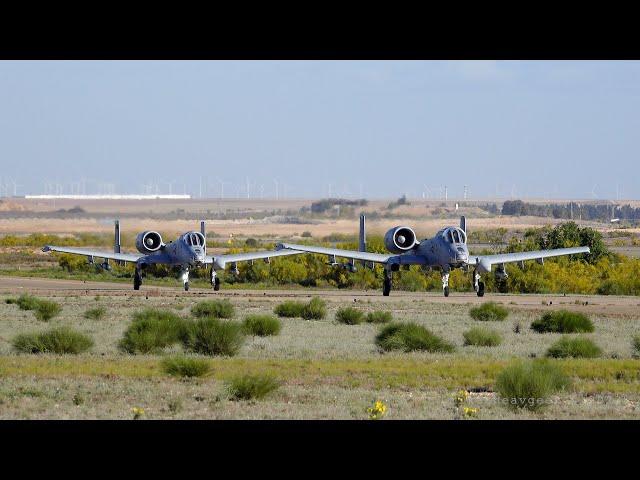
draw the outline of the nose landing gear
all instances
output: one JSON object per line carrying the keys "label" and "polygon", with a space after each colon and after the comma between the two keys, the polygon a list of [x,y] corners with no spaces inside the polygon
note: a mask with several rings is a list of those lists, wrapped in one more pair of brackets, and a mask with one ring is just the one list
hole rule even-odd
{"label": "nose landing gear", "polygon": [[449,281],[450,271],[448,270],[443,270],[441,278],[442,278],[443,292],[445,297],[448,297],[450,292],[449,285]]}
{"label": "nose landing gear", "polygon": [[211,267],[210,274],[210,282],[212,286],[214,291],[219,291],[220,287],[220,280],[217,275],[213,267]]}
{"label": "nose landing gear", "polygon": [[474,270],[474,289],[476,292],[478,297],[483,297],[484,295],[485,290],[485,286],[484,282],[480,281],[481,277],[477,270]]}
{"label": "nose landing gear", "polygon": [[181,277],[183,282],[184,290],[187,291],[189,290],[189,268],[184,266],[181,272]]}

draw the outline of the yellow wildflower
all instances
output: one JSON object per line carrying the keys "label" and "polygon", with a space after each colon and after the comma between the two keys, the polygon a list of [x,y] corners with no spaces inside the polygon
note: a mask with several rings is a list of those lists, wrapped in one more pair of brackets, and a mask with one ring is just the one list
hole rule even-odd
{"label": "yellow wildflower", "polygon": [[374,402],[372,407],[367,408],[367,412],[369,415],[369,419],[376,420],[382,417],[386,413],[387,407],[382,401],[378,400]]}
{"label": "yellow wildflower", "polygon": [[134,407],[132,408],[133,418],[135,420],[140,419],[144,414],[145,412],[143,408],[139,407]]}
{"label": "yellow wildflower", "polygon": [[468,407],[464,407],[463,410],[464,416],[467,417],[476,417],[479,409],[477,408]]}

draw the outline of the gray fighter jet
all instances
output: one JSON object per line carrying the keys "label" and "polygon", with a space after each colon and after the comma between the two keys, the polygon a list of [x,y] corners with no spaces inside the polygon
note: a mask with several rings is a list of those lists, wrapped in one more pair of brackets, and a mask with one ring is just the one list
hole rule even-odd
{"label": "gray fighter jet", "polygon": [[210,256],[206,254],[206,243],[205,222],[201,222],[201,230],[188,232],[181,235],[174,241],[165,244],[160,234],[155,231],[145,231],[137,235],[135,245],[140,254],[128,253],[121,253],[119,221],[115,221],[114,253],[82,248],[62,247],[48,245],[43,248],[44,252],[52,251],[86,256],[89,263],[93,264],[95,256],[105,260],[99,265],[106,270],[111,270],[109,259],[121,263],[130,262],[135,263],[134,289],[139,290],[142,283],[144,269],[149,265],[156,264],[165,264],[181,267],[181,276],[185,291],[189,291],[189,273],[191,268],[205,268],[210,265],[210,281],[215,291],[220,289],[220,281],[215,270],[224,270],[227,264],[231,264],[231,268],[234,273],[238,273],[237,262],[262,259],[268,262],[269,258],[302,253],[292,250],[264,251]]}
{"label": "gray fighter jet", "polygon": [[492,266],[496,266],[495,273],[497,280],[506,280],[508,275],[505,269],[505,263],[517,262],[522,265],[527,260],[535,260],[542,264],[545,258],[557,256],[584,253],[590,253],[589,247],[578,247],[489,255],[470,256],[467,245],[466,222],[464,215],[460,220],[460,227],[450,226],[438,231],[434,237],[418,241],[415,232],[410,227],[398,226],[389,230],[384,237],[385,248],[392,254],[379,254],[366,252],[365,219],[362,215],[360,221],[360,234],[359,251],[282,243],[278,244],[276,248],[280,251],[294,251],[328,255],[330,264],[337,265],[336,257],[349,258],[349,263],[341,264],[350,271],[356,271],[355,261],[359,261],[363,266],[372,268],[374,262],[384,265],[383,295],[388,296],[391,290],[392,272],[399,270],[401,266],[420,265],[428,269],[437,269],[441,271],[443,291],[445,296],[449,296],[449,276],[452,269],[461,268],[467,271],[473,268],[473,288],[481,298],[486,290],[480,274],[492,271]]}

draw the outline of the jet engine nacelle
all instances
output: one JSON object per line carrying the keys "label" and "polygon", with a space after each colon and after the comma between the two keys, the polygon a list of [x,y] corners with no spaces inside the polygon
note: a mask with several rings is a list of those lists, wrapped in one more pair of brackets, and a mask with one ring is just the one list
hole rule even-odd
{"label": "jet engine nacelle", "polygon": [[137,250],[141,253],[147,254],[155,252],[159,250],[164,244],[161,236],[158,232],[152,231],[146,231],[139,234],[136,238],[136,246]]}
{"label": "jet engine nacelle", "polygon": [[385,246],[390,253],[402,253],[410,250],[418,244],[415,233],[410,227],[398,226],[389,230],[386,234],[384,240]]}

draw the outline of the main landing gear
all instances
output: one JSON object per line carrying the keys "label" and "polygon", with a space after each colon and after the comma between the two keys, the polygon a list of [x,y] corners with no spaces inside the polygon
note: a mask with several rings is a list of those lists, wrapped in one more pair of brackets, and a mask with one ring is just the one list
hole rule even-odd
{"label": "main landing gear", "polygon": [[481,278],[480,274],[475,269],[473,273],[474,279],[474,289],[476,292],[478,297],[482,297],[484,296],[485,288],[485,283],[480,280]]}
{"label": "main landing gear", "polygon": [[139,290],[141,285],[142,285],[142,267],[137,265],[136,266],[134,276],[134,290]]}
{"label": "main landing gear", "polygon": [[383,296],[389,296],[391,290],[392,284],[392,272],[389,270],[385,268],[384,272],[383,287]]}
{"label": "main landing gear", "polygon": [[217,275],[213,267],[211,267],[210,274],[210,282],[212,286],[214,291],[219,291],[220,287],[220,280]]}

